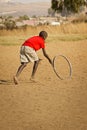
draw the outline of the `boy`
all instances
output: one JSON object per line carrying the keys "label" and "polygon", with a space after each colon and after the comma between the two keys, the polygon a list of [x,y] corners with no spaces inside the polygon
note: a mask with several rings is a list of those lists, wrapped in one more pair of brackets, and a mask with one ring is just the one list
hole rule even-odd
{"label": "boy", "polygon": [[32,71],[31,80],[35,79],[34,78],[35,73],[37,69],[38,65],[40,61],[40,60],[37,55],[36,52],[38,50],[42,48],[43,55],[47,58],[51,65],[52,65],[52,61],[51,60],[47,54],[45,48],[45,39],[46,39],[48,35],[46,31],[41,31],[39,34],[39,36],[34,36],[26,40],[22,45],[20,51],[20,55],[21,65],[20,65],[16,74],[14,77],[14,83],[17,84],[18,84],[18,77],[22,71],[26,66],[29,62],[34,62],[33,70]]}

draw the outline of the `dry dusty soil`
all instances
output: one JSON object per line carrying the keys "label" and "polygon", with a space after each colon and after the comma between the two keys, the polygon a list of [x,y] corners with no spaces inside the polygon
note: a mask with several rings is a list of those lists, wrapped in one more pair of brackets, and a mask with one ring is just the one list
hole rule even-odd
{"label": "dry dusty soil", "polygon": [[[87,40],[83,41],[73,42],[60,42],[56,44],[50,43],[52,44],[47,44],[47,51],[51,58],[52,58],[57,54],[62,54],[68,57],[72,65],[73,72],[72,74],[72,78],[70,79],[60,80],[56,75],[53,70],[51,66],[43,55],[41,49],[38,53],[37,51],[39,57],[43,59],[40,64],[37,71],[36,76],[36,82],[34,82],[30,81],[30,76],[32,71],[33,63],[29,63],[27,67],[25,69],[21,74],[19,78],[19,84],[15,85],[13,81],[13,77],[16,72],[18,67],[20,64],[19,54],[20,46],[0,46],[0,130],[87,130]],[[60,62],[61,67],[62,66],[63,62]],[[63,67],[62,69],[67,69]]]}

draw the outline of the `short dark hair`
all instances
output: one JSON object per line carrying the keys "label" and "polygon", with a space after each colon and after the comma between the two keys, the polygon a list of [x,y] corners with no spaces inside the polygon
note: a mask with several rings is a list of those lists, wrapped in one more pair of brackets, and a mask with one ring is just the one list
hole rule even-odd
{"label": "short dark hair", "polygon": [[45,40],[47,38],[48,34],[46,31],[41,31],[39,34],[39,36],[43,38]]}

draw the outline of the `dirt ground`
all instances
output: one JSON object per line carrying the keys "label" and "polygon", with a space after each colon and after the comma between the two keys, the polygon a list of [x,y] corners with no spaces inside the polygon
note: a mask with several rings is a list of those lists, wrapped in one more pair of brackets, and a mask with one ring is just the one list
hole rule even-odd
{"label": "dirt ground", "polygon": [[[52,59],[56,54],[62,54],[69,58],[71,62],[73,70],[72,77],[71,79],[60,80],[55,74],[51,66],[42,54],[41,50],[37,52],[39,57],[43,59],[40,64],[36,74],[36,82],[31,82],[30,79],[29,81],[32,70],[33,63],[28,64],[28,65],[22,73],[19,78],[19,83],[18,85],[14,85],[13,79],[13,75],[15,74],[20,63],[19,56],[19,54],[20,46],[0,46],[0,130],[87,130],[87,40],[84,41],[72,42],[60,42],[56,44],[50,43],[52,44],[47,44],[47,51],[49,55],[50,55]],[[59,64],[62,65],[62,63]]]}

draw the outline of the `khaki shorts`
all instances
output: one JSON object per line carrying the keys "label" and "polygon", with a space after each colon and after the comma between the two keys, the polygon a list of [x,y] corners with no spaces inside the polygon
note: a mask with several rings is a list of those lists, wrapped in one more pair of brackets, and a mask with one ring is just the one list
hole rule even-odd
{"label": "khaki shorts", "polygon": [[21,63],[28,62],[33,62],[39,60],[39,59],[34,49],[30,47],[26,46],[22,46],[20,50],[20,59]]}

